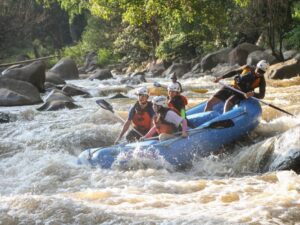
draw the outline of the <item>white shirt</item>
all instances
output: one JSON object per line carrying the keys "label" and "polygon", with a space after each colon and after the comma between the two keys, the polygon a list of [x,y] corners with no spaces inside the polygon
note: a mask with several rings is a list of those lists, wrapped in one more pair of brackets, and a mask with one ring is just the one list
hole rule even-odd
{"label": "white shirt", "polygon": [[181,124],[183,120],[183,118],[173,111],[171,110],[169,110],[166,115],[164,119],[168,122],[173,124],[177,127],[179,127],[180,123]]}

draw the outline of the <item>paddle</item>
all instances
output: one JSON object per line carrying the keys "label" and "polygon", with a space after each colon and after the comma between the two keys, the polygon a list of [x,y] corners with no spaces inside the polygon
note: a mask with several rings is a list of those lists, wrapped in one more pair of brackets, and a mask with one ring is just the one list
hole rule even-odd
{"label": "paddle", "polygon": [[[255,97],[251,97],[251,98],[256,100],[275,109],[282,112],[292,116],[296,116],[276,106],[266,102],[262,100]],[[243,95],[245,95],[245,93],[237,89],[233,88],[233,87],[228,85],[223,82],[219,81],[219,84],[223,85],[223,86]]]}
{"label": "paddle", "polygon": [[[193,88],[189,90],[196,93],[205,93],[209,91],[206,89]],[[153,85],[156,87],[168,88],[166,87],[168,86],[158,83],[160,82],[154,81]]]}
{"label": "paddle", "polygon": [[[112,105],[111,105],[106,101],[103,99],[100,99],[96,100],[96,103],[102,108],[111,112],[123,122],[125,123],[126,121],[124,119],[114,112]],[[140,135],[141,136],[145,136],[142,134],[137,130],[133,127],[132,127],[134,131]]]}

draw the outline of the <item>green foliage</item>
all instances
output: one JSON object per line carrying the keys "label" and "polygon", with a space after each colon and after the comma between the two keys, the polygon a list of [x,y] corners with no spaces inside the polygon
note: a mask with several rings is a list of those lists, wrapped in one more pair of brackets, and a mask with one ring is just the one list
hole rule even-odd
{"label": "green foliage", "polygon": [[300,2],[298,1],[294,3],[293,6],[292,11],[293,9],[293,14],[292,14],[294,21],[299,23],[300,21]]}
{"label": "green foliage", "polygon": [[78,15],[82,14],[84,10],[89,8],[89,4],[88,1],[76,0],[34,0],[38,3],[41,4],[46,8],[51,8],[57,3],[60,5],[63,10],[67,11],[70,17],[70,21],[72,21],[76,15]]}
{"label": "green foliage", "polygon": [[[43,4],[43,9],[47,6],[50,13],[42,14],[47,22],[55,14],[56,20],[52,18],[52,22],[42,29],[38,25],[35,33],[39,34],[51,29],[57,33],[49,32],[52,39],[48,41],[46,37],[38,40],[42,41],[37,45],[40,52],[47,52],[48,48],[43,46],[45,42],[57,49],[69,42],[64,41],[65,36],[59,35],[69,29],[54,29],[58,19],[64,17],[57,9],[53,10],[56,5],[67,11],[71,20],[75,15],[82,14],[87,15],[88,22],[79,42],[75,45],[63,48],[63,55],[73,57],[78,63],[82,63],[86,53],[91,51],[98,52],[98,64],[105,65],[121,57],[127,62],[134,63],[139,63],[148,59],[158,57],[169,60],[181,58],[192,58],[231,44],[236,33],[240,35],[241,39],[254,43],[259,35],[264,31],[268,36],[268,43],[275,52],[275,47],[280,49],[283,36],[288,45],[299,48],[299,37],[300,3],[296,0],[277,0],[271,1],[257,0],[148,0],[38,0],[26,0],[26,2],[36,1]],[[16,6],[20,13],[24,7],[19,7],[19,4],[12,4],[15,0],[4,0],[4,5],[9,5],[12,13]],[[0,48],[5,37],[0,36]],[[29,7],[28,11],[33,11],[38,8]],[[7,23],[0,20],[0,25]],[[36,34],[30,40],[36,39]],[[22,3],[18,0],[17,3]]]}
{"label": "green foliage", "polygon": [[286,37],[286,46],[287,48],[300,50],[300,25],[297,26],[288,33]]}
{"label": "green foliage", "polygon": [[84,58],[88,51],[84,43],[80,42],[79,43],[73,46],[63,48],[62,53],[63,57],[69,57],[73,59],[78,64],[83,64],[84,62]]}
{"label": "green foliage", "polygon": [[124,58],[122,59],[128,62],[141,62],[147,59],[151,56],[153,49],[147,33],[143,32],[144,31],[133,26],[128,26],[120,33],[119,34],[115,41],[113,46],[114,48],[114,53]]}
{"label": "green foliage", "polygon": [[211,50],[215,47],[212,42],[206,41],[204,36],[203,33],[197,32],[199,33],[193,32],[192,33],[186,34],[182,33],[171,35],[164,40],[160,44],[156,50],[156,53],[157,57],[168,60],[173,60],[179,58],[185,58],[189,59],[205,53],[210,50]]}
{"label": "green foliage", "polygon": [[289,49],[293,49],[300,50],[300,2],[298,1],[294,1],[292,5],[292,11],[293,23],[293,27],[285,36],[285,47]]}
{"label": "green foliage", "polygon": [[241,6],[242,7],[247,7],[250,3],[251,0],[234,0],[236,3],[237,4]]}
{"label": "green foliage", "polygon": [[112,47],[113,41],[114,39],[111,24],[113,24],[112,21],[108,22],[98,18],[90,16],[87,23],[85,30],[82,35],[82,40],[75,45],[70,47],[63,48],[63,55],[68,56],[72,58],[79,64],[83,64],[84,58],[88,52],[98,52],[98,63],[101,65],[105,65],[112,62],[115,57],[110,53],[113,52]]}
{"label": "green foliage", "polygon": [[100,66],[104,66],[114,62],[114,60],[115,60],[111,49],[102,48],[101,47],[98,51],[97,57],[98,55],[98,59],[97,61]]}
{"label": "green foliage", "polygon": [[185,50],[185,47],[188,46],[188,42],[187,37],[185,34],[182,33],[171,35],[168,37],[163,41],[160,44],[156,50],[156,56],[159,58],[167,60],[173,60],[177,58],[187,54]]}

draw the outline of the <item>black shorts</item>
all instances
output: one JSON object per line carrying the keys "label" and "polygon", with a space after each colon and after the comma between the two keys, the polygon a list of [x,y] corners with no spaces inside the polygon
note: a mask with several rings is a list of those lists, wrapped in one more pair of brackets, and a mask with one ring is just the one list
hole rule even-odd
{"label": "black shorts", "polygon": [[228,88],[224,87],[222,89],[217,92],[214,96],[215,97],[219,99],[224,102],[228,100],[234,105],[239,104],[239,102],[245,99],[244,95],[243,95],[232,90]]}

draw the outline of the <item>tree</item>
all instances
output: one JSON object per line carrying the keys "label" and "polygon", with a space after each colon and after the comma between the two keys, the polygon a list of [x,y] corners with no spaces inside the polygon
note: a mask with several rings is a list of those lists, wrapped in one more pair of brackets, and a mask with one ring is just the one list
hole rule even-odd
{"label": "tree", "polygon": [[217,0],[119,0],[96,0],[90,1],[70,0],[38,0],[46,4],[53,4],[55,1],[59,3],[64,10],[67,10],[71,17],[85,10],[89,10],[92,14],[101,18],[109,20],[117,15],[122,18],[122,24],[119,26],[125,28],[134,26],[134,30],[141,33],[140,37],[144,36],[148,39],[144,43],[150,43],[151,48],[147,48],[151,56],[155,56],[155,51],[161,41],[176,33],[178,34],[183,33],[187,35],[190,33],[198,33],[202,37],[207,37],[205,41],[219,45],[223,45],[227,42],[222,41],[227,37],[229,33],[227,27],[227,10],[234,5],[232,0],[225,0],[221,1]]}
{"label": "tree", "polygon": [[0,2],[0,25],[1,29],[0,36],[0,45],[1,53],[3,58],[8,57],[7,53],[12,49],[17,49],[20,53],[22,48],[33,48],[33,52],[37,58],[40,53],[36,50],[40,48],[46,49],[43,47],[58,49],[64,45],[72,42],[70,35],[68,20],[68,15],[55,3],[51,9],[46,9],[41,5],[37,4],[35,0],[4,0]]}
{"label": "tree", "polygon": [[282,52],[283,42],[286,34],[291,30],[292,18],[292,4],[297,1],[289,0],[236,0],[237,3],[244,7],[250,9],[248,15],[252,13],[252,16],[249,17],[251,21],[258,21],[257,28],[259,30],[266,33],[268,44],[272,51],[272,53],[279,61],[283,61],[283,56]]}

